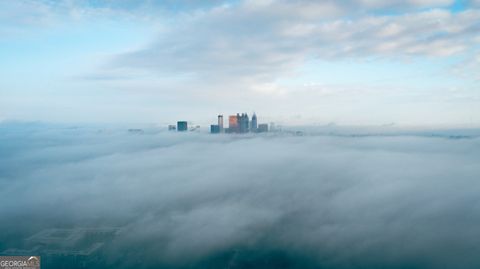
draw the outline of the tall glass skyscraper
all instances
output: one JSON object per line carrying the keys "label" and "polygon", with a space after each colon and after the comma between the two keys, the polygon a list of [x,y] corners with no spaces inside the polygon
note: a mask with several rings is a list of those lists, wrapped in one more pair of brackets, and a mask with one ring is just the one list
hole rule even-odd
{"label": "tall glass skyscraper", "polygon": [[249,118],[247,114],[245,113],[243,113],[240,115],[237,114],[237,118],[239,119],[239,132],[242,133],[247,133],[249,130]]}
{"label": "tall glass skyscraper", "polygon": [[238,115],[233,115],[229,116],[229,132],[233,133],[238,132],[238,119],[239,115],[237,114]]}
{"label": "tall glass skyscraper", "polygon": [[255,113],[254,113],[251,120],[250,131],[252,132],[256,132],[258,127],[257,124],[257,117]]}
{"label": "tall glass skyscraper", "polygon": [[218,115],[218,122],[219,132],[222,133],[223,131],[223,115]]}

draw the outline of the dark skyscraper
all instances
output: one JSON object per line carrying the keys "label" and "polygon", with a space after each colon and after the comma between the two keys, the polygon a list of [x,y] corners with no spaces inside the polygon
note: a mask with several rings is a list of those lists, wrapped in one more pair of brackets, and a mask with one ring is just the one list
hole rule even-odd
{"label": "dark skyscraper", "polygon": [[177,124],[177,131],[186,131],[188,130],[188,126],[187,121],[178,121]]}
{"label": "dark skyscraper", "polygon": [[256,132],[258,127],[257,124],[257,117],[255,113],[254,113],[251,120],[250,131],[252,132]]}

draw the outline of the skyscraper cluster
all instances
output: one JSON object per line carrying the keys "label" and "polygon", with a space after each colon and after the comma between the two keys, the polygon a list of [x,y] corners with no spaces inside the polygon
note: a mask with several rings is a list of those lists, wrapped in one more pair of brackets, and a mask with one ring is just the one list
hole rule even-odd
{"label": "skyscraper cluster", "polygon": [[258,125],[257,121],[257,117],[255,113],[252,115],[251,121],[247,113],[238,113],[235,115],[230,115],[228,118],[228,128],[224,129],[223,126],[223,115],[218,115],[218,124],[209,126],[211,133],[223,133],[221,132],[230,133],[244,133],[255,132],[253,133],[262,132],[268,132],[268,124],[262,124]]}
{"label": "skyscraper cluster", "polygon": [[[257,116],[254,112],[251,119],[250,119],[247,113],[237,113],[236,115],[232,115],[228,116],[228,126],[226,129],[224,126],[224,119],[223,115],[218,115],[217,124],[210,125],[210,133],[250,133],[257,133],[268,132],[269,128],[268,124],[258,124],[257,120]],[[201,126],[190,127],[190,129],[187,121],[177,121],[177,125],[168,125],[168,130],[173,131],[177,131],[182,132],[190,130],[191,131],[198,131]]]}

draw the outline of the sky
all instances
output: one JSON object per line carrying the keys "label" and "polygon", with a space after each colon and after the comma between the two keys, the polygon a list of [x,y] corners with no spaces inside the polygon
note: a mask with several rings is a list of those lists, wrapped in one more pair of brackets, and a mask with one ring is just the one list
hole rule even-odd
{"label": "sky", "polygon": [[214,123],[217,114],[229,115],[237,112],[258,113],[260,121],[273,121],[287,125],[310,125],[334,123],[345,125],[375,125],[480,127],[480,0],[431,0],[385,1],[376,0],[314,1],[253,0],[249,1],[129,1],[86,1],[64,0],[55,1],[1,0],[0,8],[0,121],[33,121],[71,123],[154,123],[162,125],[184,119],[200,125]]}
{"label": "sky", "polygon": [[[479,252],[480,190],[480,139],[478,135],[460,139],[429,135],[345,136],[322,135],[288,136],[260,134],[254,136],[212,135],[199,132],[177,133],[157,128],[145,129],[144,135],[132,134],[123,128],[98,129],[102,125],[78,127],[27,123],[1,123],[0,128],[0,231],[0,255],[13,255],[5,251],[24,251],[22,255],[42,255],[42,266],[49,268],[260,268],[466,268],[478,268],[480,264]],[[97,251],[87,258],[87,266],[81,262],[84,257],[54,256],[59,251],[71,252],[85,249],[83,241],[61,235],[46,244],[33,240],[34,236],[53,229],[81,230],[81,229],[117,228],[117,233],[111,238],[92,236],[102,243]]]}

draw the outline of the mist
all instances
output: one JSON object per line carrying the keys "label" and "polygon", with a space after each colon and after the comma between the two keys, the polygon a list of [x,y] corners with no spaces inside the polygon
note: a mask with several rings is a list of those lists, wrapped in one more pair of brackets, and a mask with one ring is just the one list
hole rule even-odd
{"label": "mist", "polygon": [[[401,132],[386,135],[334,135],[316,134],[300,136],[272,134],[260,135],[215,135],[191,132],[185,133],[169,132],[157,127],[146,127],[141,134],[128,132],[127,128],[90,126],[65,126],[41,124],[2,123],[0,128],[0,251],[4,255],[34,249],[50,268],[74,267],[105,268],[395,268],[474,268],[479,266],[480,224],[480,139],[476,136],[457,136],[462,139]],[[66,257],[83,243],[68,245],[39,244],[36,235],[50,229],[112,229],[113,233],[101,241],[101,246],[82,258],[82,262]],[[57,254],[63,249],[68,255]]]}

